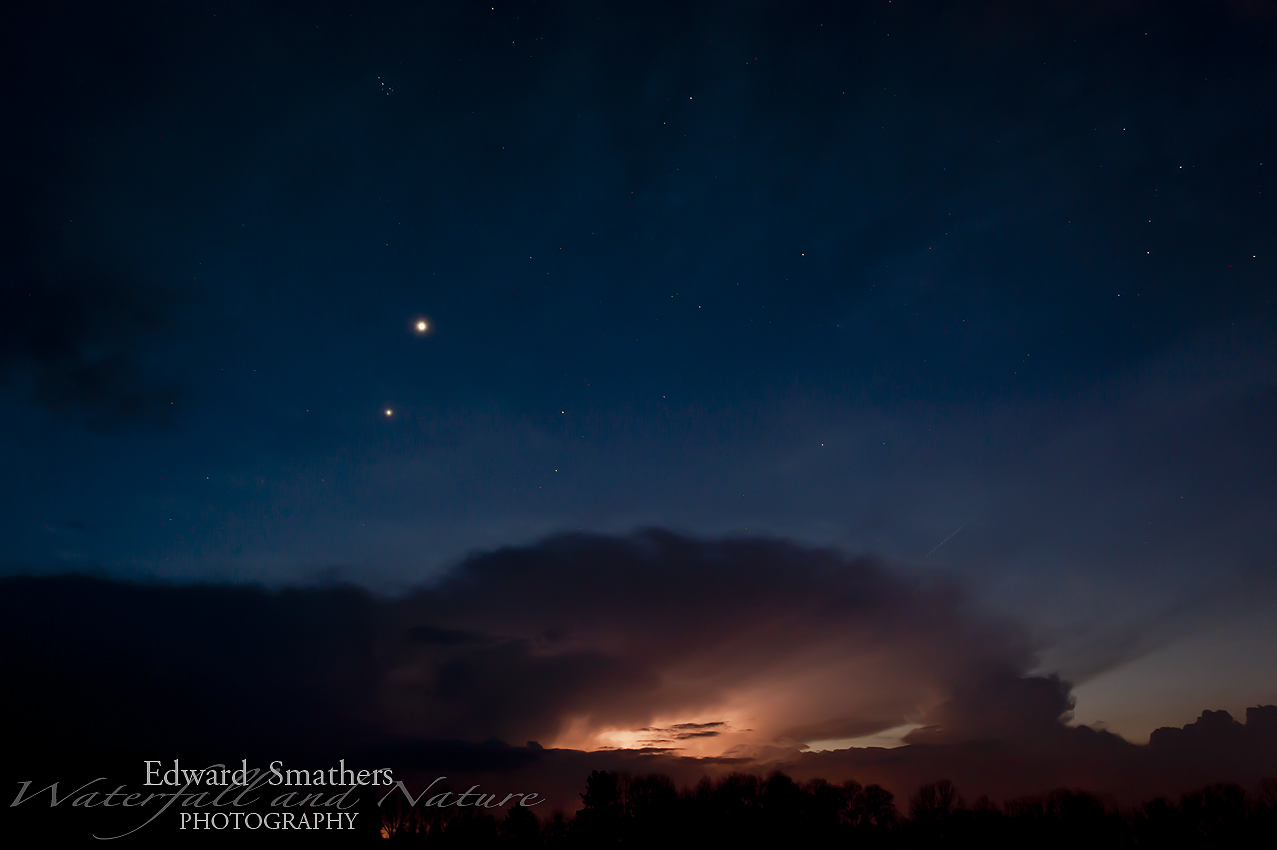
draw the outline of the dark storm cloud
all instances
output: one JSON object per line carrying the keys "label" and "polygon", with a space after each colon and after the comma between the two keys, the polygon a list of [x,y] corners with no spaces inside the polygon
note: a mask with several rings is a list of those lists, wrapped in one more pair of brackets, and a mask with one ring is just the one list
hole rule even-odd
{"label": "dark storm cloud", "polygon": [[110,430],[139,419],[166,425],[174,420],[180,392],[176,383],[155,373],[145,356],[148,344],[169,325],[179,297],[173,292],[138,279],[124,260],[68,242],[64,230],[48,222],[50,199],[23,180],[8,179],[0,183],[0,385],[21,393],[32,403],[82,421],[95,429]]}
{"label": "dark storm cloud", "polygon": [[969,802],[985,795],[998,802],[1064,787],[1083,788],[1129,806],[1160,795],[1172,798],[1208,783],[1227,781],[1254,790],[1262,778],[1272,776],[1277,759],[1277,706],[1248,707],[1244,724],[1222,711],[1205,711],[1197,721],[1182,728],[1159,728],[1150,744],[1141,747],[1107,732],[1060,726],[1047,734],[1024,738],[904,746],[895,749],[861,748],[805,753],[785,752],[763,759],[689,758],[664,750],[590,752],[487,746],[468,748],[473,754],[463,761],[456,752],[420,751],[421,760],[404,764],[410,783],[419,788],[447,763],[454,779],[465,773],[467,782],[536,785],[554,805],[577,809],[582,778],[596,768],[634,774],[665,773],[681,786],[692,786],[704,775],[721,777],[736,771],[764,774],[776,768],[800,780],[822,778],[837,782],[851,778],[864,784],[877,783],[891,791],[901,807],[920,785],[949,777]]}
{"label": "dark storm cloud", "polygon": [[1197,721],[1182,728],[1158,728],[1147,746],[1134,745],[1115,735],[1085,727],[1061,727],[1033,737],[998,741],[970,741],[942,746],[912,746],[891,750],[860,749],[800,754],[777,765],[798,778],[850,775],[863,782],[878,782],[904,797],[920,784],[947,776],[972,799],[984,793],[997,800],[1033,793],[1043,793],[1057,787],[1081,787],[1102,792],[1127,805],[1161,795],[1171,797],[1209,782],[1230,781],[1254,788],[1264,776],[1272,776],[1277,765],[1277,706],[1248,707],[1244,724],[1223,711],[1205,711]]}
{"label": "dark storm cloud", "polygon": [[352,742],[385,739],[538,740],[594,747],[610,744],[607,733],[623,732],[622,745],[659,737],[679,746],[699,741],[746,754],[774,744],[868,733],[912,721],[934,726],[926,734],[948,741],[1038,734],[1054,726],[1067,708],[1067,685],[1025,675],[1033,655],[1017,627],[972,613],[952,586],[925,586],[892,576],[872,562],[770,540],[699,541],[656,530],[625,537],[560,535],[541,544],[472,557],[435,586],[396,600],[379,600],[356,590],[304,590],[270,593],[249,588],[142,586],[73,579],[8,579],[4,596],[7,680],[25,682],[17,710],[55,725],[90,699],[97,708],[83,734],[169,745],[194,739],[315,741],[321,734]]}
{"label": "dark storm cloud", "polygon": [[[743,768],[880,782],[902,795],[924,781],[950,775],[966,792],[1010,796],[1071,784],[1138,795],[1172,792],[1214,778],[1257,779],[1277,749],[1273,708],[1251,710],[1244,726],[1218,711],[1184,730],[1162,730],[1143,748],[1106,733],[1066,726],[1069,687],[1056,678],[1025,675],[1032,656],[1016,628],[970,612],[953,588],[924,586],[891,576],[875,564],[773,540],[700,541],[653,530],[627,537],[561,536],[533,546],[473,557],[438,585],[399,599],[377,599],[362,591],[340,587],[269,592],[251,587],[138,585],[75,577],[5,579],[0,586],[0,675],[10,688],[0,718],[15,733],[11,765],[46,764],[61,757],[80,768],[96,754],[156,753],[185,759],[270,758],[315,759],[356,755],[417,774],[522,782],[570,808],[583,775],[598,768],[669,773],[682,783]],[[801,754],[793,735],[832,737],[875,731],[911,719],[922,723],[904,747]],[[609,727],[631,730],[630,748],[599,751],[505,744],[531,739],[598,744]],[[717,713],[733,719],[676,720],[686,716]]]}
{"label": "dark storm cloud", "polygon": [[179,748],[203,754],[224,746],[241,746],[257,752],[267,742],[287,749],[314,745],[328,735],[345,744],[368,737],[373,710],[369,696],[376,686],[375,607],[364,593],[346,590],[301,591],[272,594],[245,587],[135,585],[78,577],[5,579],[0,594],[0,663],[10,698],[0,707],[7,730],[23,730],[22,748]]}
{"label": "dark storm cloud", "polygon": [[1056,675],[1027,677],[1015,669],[1004,668],[975,674],[954,684],[952,694],[936,708],[931,718],[935,725],[914,730],[904,738],[912,743],[956,743],[966,739],[989,740],[1002,738],[1013,739],[1039,738],[1057,731],[1074,705],[1069,686]]}
{"label": "dark storm cloud", "polygon": [[[664,719],[667,733],[727,739],[739,745],[845,737],[912,722],[941,725],[946,739],[1023,734],[1057,722],[1067,709],[1067,685],[1024,677],[1034,658],[1023,633],[1013,625],[971,612],[955,587],[925,586],[892,576],[873,562],[769,540],[703,542],[652,530],[631,537],[560,536],[531,547],[506,549],[469,559],[437,585],[410,596],[394,610],[400,632],[449,636],[446,641],[391,641],[386,648],[385,704],[395,727],[404,735],[446,734],[472,739],[493,733],[509,740],[558,740],[580,745],[608,743],[607,731],[650,734],[652,721]],[[1034,699],[1036,682],[1065,700]],[[695,726],[723,721],[722,712],[735,729]]]}

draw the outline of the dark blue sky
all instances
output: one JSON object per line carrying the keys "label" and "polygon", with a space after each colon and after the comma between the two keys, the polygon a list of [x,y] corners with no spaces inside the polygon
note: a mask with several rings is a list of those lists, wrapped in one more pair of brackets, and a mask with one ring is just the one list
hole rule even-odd
{"label": "dark blue sky", "polygon": [[44,5],[11,13],[0,51],[5,103],[0,331],[3,570],[282,583],[346,580],[389,591],[430,580],[467,553],[575,530],[616,533],[652,525],[700,536],[760,534],[879,556],[899,573],[956,576],[977,602],[1027,623],[1045,665],[1079,684],[1078,716],[1139,736],[1160,722],[1188,722],[1200,708],[1274,699],[1277,371],[1274,356],[1277,160],[1277,17],[1250,3],[953,4],[887,1],[859,4],[235,4]]}

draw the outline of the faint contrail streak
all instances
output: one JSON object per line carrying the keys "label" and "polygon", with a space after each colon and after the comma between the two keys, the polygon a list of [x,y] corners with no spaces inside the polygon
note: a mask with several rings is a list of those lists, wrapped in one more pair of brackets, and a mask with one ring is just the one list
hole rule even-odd
{"label": "faint contrail streak", "polygon": [[938,544],[924,556],[924,559],[928,557],[952,538],[964,528],[966,523],[965,523]]}

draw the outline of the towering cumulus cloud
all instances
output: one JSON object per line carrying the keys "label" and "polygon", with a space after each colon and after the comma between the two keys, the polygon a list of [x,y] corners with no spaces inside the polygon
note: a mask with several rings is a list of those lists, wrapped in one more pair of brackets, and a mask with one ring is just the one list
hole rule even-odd
{"label": "towering cumulus cloud", "polygon": [[[254,588],[135,585],[72,579],[9,579],[5,595],[9,677],[30,684],[8,709],[87,736],[157,745],[188,744],[220,735],[243,747],[260,738],[269,742],[431,740],[540,742],[546,747],[667,749],[688,755],[755,757],[912,725],[911,741],[947,742],[1036,733],[1057,725],[1070,706],[1066,684],[1025,675],[1033,660],[1025,635],[1013,625],[973,613],[952,585],[926,585],[890,574],[871,561],[764,539],[700,541],[656,530],[623,537],[569,535],[469,558],[435,585],[389,601],[349,588],[269,591]],[[96,707],[91,718],[72,721],[87,700]]]}
{"label": "towering cumulus cloud", "polygon": [[[1273,706],[1249,709],[1244,725],[1219,711],[1182,730],[1160,729],[1144,747],[1105,732],[1066,725],[1072,704],[1067,682],[1032,674],[1033,649],[1021,628],[972,608],[955,586],[905,579],[868,560],[768,539],[698,540],[650,529],[624,537],[569,535],[471,557],[435,584],[390,600],[350,587],[268,590],[242,586],[163,586],[66,577],[0,579],[0,675],[13,686],[0,707],[0,722],[17,731],[8,754],[11,768],[54,776],[57,759],[79,771],[99,757],[124,760],[130,770],[140,758],[287,760],[319,764],[342,757],[405,769],[413,781],[443,775],[534,787],[571,808],[583,777],[595,769],[667,773],[683,784],[728,771],[782,769],[795,776],[880,782],[899,795],[946,775],[968,792],[1004,798],[1070,784],[1138,800],[1228,778],[1254,783],[1270,772],[1277,749]],[[852,739],[886,731],[903,740],[899,749],[841,749]]]}
{"label": "towering cumulus cloud", "polygon": [[700,542],[658,530],[627,537],[559,536],[529,548],[507,549],[470,559],[440,584],[398,603],[384,640],[386,663],[381,702],[389,725],[403,735],[550,741],[566,746],[673,746],[692,753],[747,753],[761,747],[856,737],[915,723],[915,737],[948,741],[1034,732],[1058,722],[1070,706],[1066,684],[1025,675],[1033,660],[1025,636],[1011,624],[972,613],[955,587],[922,584],[891,575],[871,561],[764,539]]}

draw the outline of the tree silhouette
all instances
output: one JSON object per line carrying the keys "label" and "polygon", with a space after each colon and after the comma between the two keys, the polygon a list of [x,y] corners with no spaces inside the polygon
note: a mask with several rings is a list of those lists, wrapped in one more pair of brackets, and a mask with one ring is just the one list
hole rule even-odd
{"label": "tree silhouette", "polygon": [[932,842],[943,842],[952,838],[954,830],[954,815],[963,804],[952,782],[945,778],[936,782],[923,785],[911,796],[909,811],[911,830],[921,840]]}
{"label": "tree silhouette", "polygon": [[499,827],[501,845],[506,847],[539,848],[543,846],[540,825],[536,817],[526,806],[516,805],[511,806]]}
{"label": "tree silhouette", "polygon": [[624,788],[624,809],[627,826],[626,844],[630,846],[652,846],[663,837],[680,832],[681,801],[678,791],[669,777],[661,774],[654,774],[648,776],[629,779]]}
{"label": "tree silhouette", "polygon": [[1181,825],[1187,835],[1204,845],[1227,846],[1241,846],[1247,834],[1249,809],[1244,791],[1236,784],[1215,784],[1184,796],[1181,802]]}
{"label": "tree silhouette", "polygon": [[1272,846],[1277,824],[1277,779],[1265,779],[1253,799],[1238,785],[1217,784],[1183,795],[1177,803],[1159,797],[1127,811],[1083,789],[1057,789],[1047,794],[1009,800],[1001,807],[985,796],[968,808],[952,781],[941,780],[923,785],[910,797],[908,817],[900,818],[891,793],[877,785],[863,786],[851,779],[837,786],[818,778],[801,784],[777,771],[765,778],[737,772],[714,781],[704,777],[695,787],[679,791],[668,776],[656,774],[641,777],[596,770],[587,777],[580,810],[571,819],[556,811],[544,824],[530,809],[513,805],[500,821],[484,810],[414,806],[388,802],[382,809],[383,834],[406,846],[570,850],[578,848],[648,848],[678,845],[733,848],[818,847],[898,848],[975,845],[985,848],[1167,847],[1184,848]]}
{"label": "tree silhouette", "polygon": [[910,799],[910,817],[915,822],[928,823],[932,822],[943,823],[961,806],[961,799],[951,780],[941,779],[936,782],[921,786]]}
{"label": "tree silhouette", "polygon": [[591,773],[587,780],[586,789],[580,796],[583,804],[575,819],[573,829],[574,837],[586,846],[603,848],[620,846],[622,834],[624,809],[621,791],[621,780],[619,774],[596,770]]}

